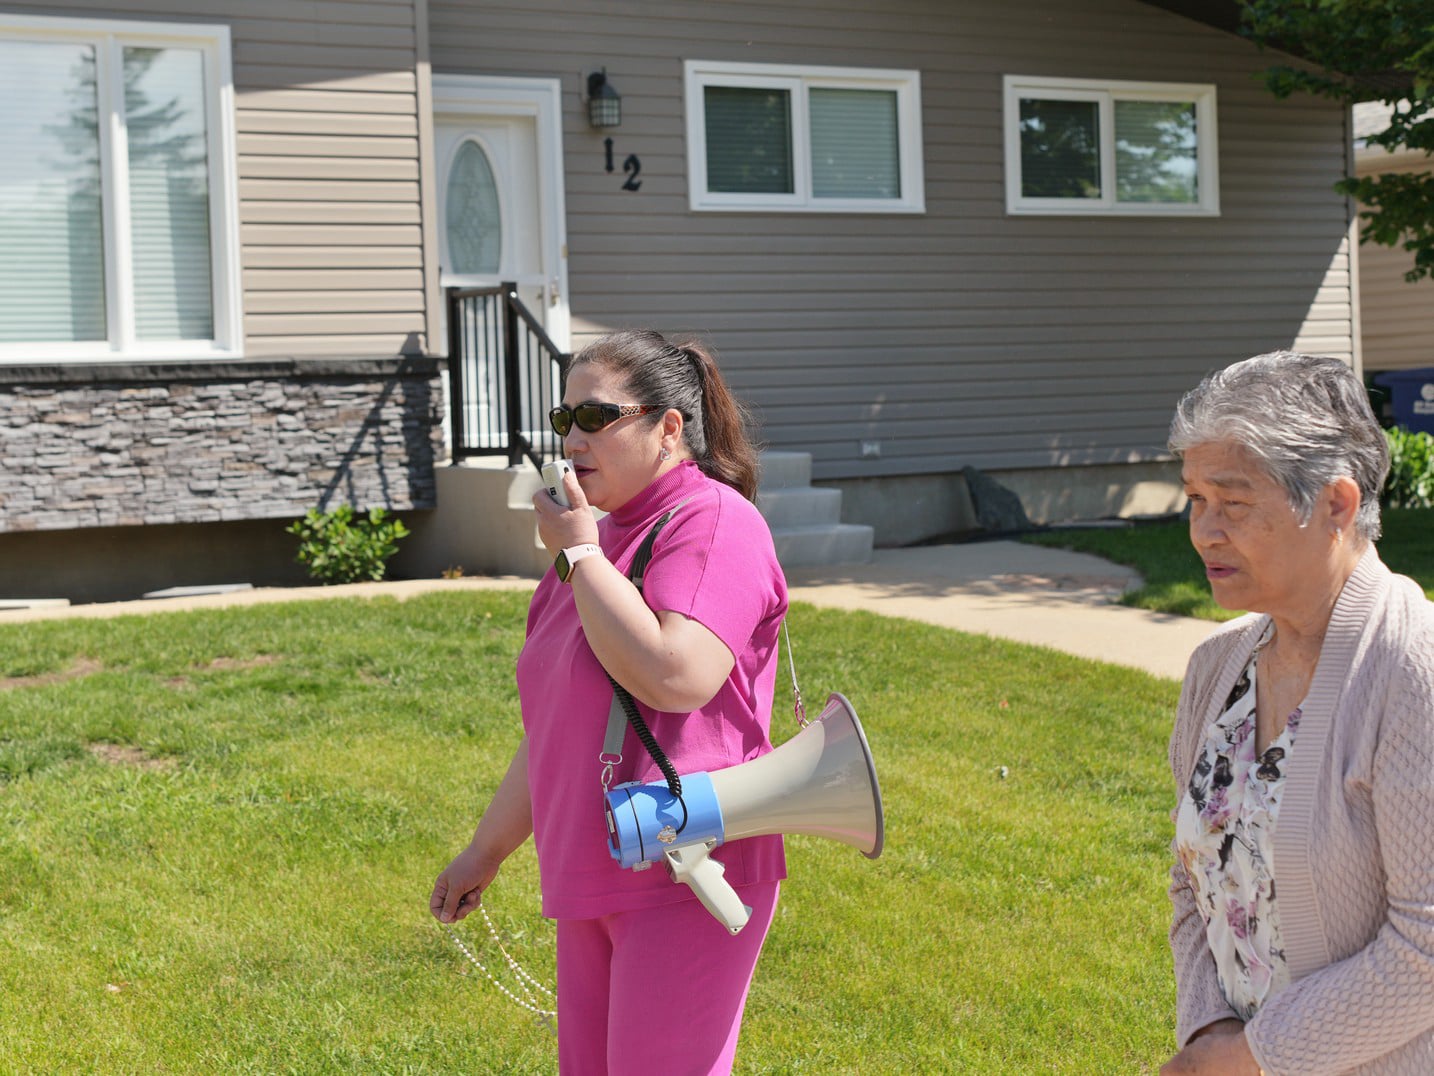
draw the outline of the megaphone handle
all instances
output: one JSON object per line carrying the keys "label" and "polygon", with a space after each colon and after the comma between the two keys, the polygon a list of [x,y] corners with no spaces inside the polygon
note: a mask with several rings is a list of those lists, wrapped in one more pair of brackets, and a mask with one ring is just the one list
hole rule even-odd
{"label": "megaphone handle", "polygon": [[740,932],[750,918],[751,908],[741,903],[734,889],[724,878],[725,869],[719,861],[711,858],[709,854],[715,842],[664,849],[664,853],[672,880],[687,884],[708,911],[734,935]]}

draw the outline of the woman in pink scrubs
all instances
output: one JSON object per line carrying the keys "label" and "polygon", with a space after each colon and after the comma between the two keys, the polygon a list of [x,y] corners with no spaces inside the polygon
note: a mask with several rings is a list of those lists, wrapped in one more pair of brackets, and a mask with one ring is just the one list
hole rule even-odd
{"label": "woman in pink scrubs", "polygon": [[[507,856],[533,834],[538,857],[545,915],[556,920],[560,1071],[565,1074],[702,1074],[731,1072],[747,992],[786,869],[779,835],[728,842],[714,853],[752,918],[735,937],[664,870],[624,871],[608,853],[599,760],[613,695],[607,673],[633,695],[650,729],[680,774],[728,767],[767,753],[780,624],[787,608],[786,586],[768,527],[756,508],[757,458],[740,409],[708,353],[698,345],[671,344],[655,331],[638,330],[601,337],[574,358],[552,421],[576,470],[566,477],[567,510],[541,490],[534,498],[540,537],[565,574],[548,571],[533,596],[517,676],[525,734],[469,845],[437,878],[429,907],[442,922],[456,922],[476,907]],[[612,783],[661,781],[661,773],[629,729]],[[675,507],[676,513],[657,536],[640,593],[626,576],[634,556],[657,518]],[[610,514],[596,523],[590,505]]]}

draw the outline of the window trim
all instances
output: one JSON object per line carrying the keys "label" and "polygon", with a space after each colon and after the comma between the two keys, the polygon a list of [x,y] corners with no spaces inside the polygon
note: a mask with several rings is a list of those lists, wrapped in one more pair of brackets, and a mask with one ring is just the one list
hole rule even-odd
{"label": "window trim", "polygon": [[[1005,149],[1006,205],[1007,215],[1124,216],[1220,216],[1216,86],[1212,84],[1176,83],[1079,79],[1006,75],[1003,79],[1003,122]],[[1114,105],[1117,100],[1194,103],[1196,111],[1197,202],[1193,203],[1117,202],[1115,192],[1115,150]],[[1100,164],[1104,190],[1097,200],[1023,197],[1019,122],[1021,98],[1093,101],[1099,105]]]}
{"label": "window trim", "polygon": [[[238,209],[237,154],[230,30],[224,25],[40,16],[4,15],[0,17],[0,38],[13,41],[89,43],[96,47],[105,281],[106,339],[94,341],[0,343],[0,364],[14,365],[41,362],[124,362],[230,360],[243,357],[242,293]],[[203,53],[208,171],[213,340],[140,341],[135,336],[127,176],[119,167],[113,147],[124,121],[115,103],[123,101],[123,47],[186,47]]]}
{"label": "window trim", "polygon": [[[690,60],[684,61],[684,87],[687,146],[689,209],[696,211],[925,214],[920,74],[915,70],[761,64]],[[813,195],[810,156],[810,122],[807,91],[814,88],[883,90],[896,93],[898,158],[901,181],[901,196],[894,199],[856,198],[821,198]],[[708,86],[788,89],[791,93],[792,117],[793,193],[736,193],[707,191],[707,159],[704,88]]]}

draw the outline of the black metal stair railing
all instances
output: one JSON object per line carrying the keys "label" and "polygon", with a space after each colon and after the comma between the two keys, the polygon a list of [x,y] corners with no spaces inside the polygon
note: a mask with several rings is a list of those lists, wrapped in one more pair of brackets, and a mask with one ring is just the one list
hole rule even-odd
{"label": "black metal stair railing", "polygon": [[547,412],[557,401],[570,354],[559,349],[519,298],[516,283],[506,282],[494,287],[446,289],[450,384],[449,389],[453,461],[475,456],[506,455],[510,467],[527,458],[536,467],[563,454],[561,441],[548,423]]}

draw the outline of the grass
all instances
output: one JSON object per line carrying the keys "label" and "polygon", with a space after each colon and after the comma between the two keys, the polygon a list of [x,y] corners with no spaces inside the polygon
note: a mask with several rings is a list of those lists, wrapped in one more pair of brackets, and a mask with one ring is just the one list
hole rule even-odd
{"label": "grass", "polygon": [[[526,594],[462,593],[394,600],[348,600],[0,627],[0,1072],[554,1072],[555,1041],[471,968],[425,911],[432,876],[467,839],[519,736],[512,668],[522,637]],[[1153,1073],[1172,1051],[1173,998],[1164,891],[1171,791],[1163,751],[1178,686],[1142,673],[916,623],[796,606],[791,625],[809,705],[840,688],[857,705],[876,757],[886,811],[887,851],[873,863],[846,846],[811,838],[788,839],[790,879],[750,997],[738,1073]],[[553,929],[538,913],[535,864],[529,843],[506,864],[488,904],[511,952],[551,982]],[[471,948],[494,967],[496,954],[477,925],[464,927]],[[789,698],[778,699],[778,739],[793,731]]]}
{"label": "grass", "polygon": [[[1240,612],[1223,609],[1212,600],[1201,562],[1190,545],[1187,524],[1182,521],[1145,523],[1121,529],[1056,529],[1024,535],[1022,540],[1037,544],[1089,553],[1135,568],[1143,577],[1145,585],[1122,596],[1124,605],[1217,621],[1237,617]],[[1383,536],[1378,544],[1380,556],[1392,570],[1417,580],[1430,598],[1434,600],[1434,509],[1386,509],[1383,513]]]}

